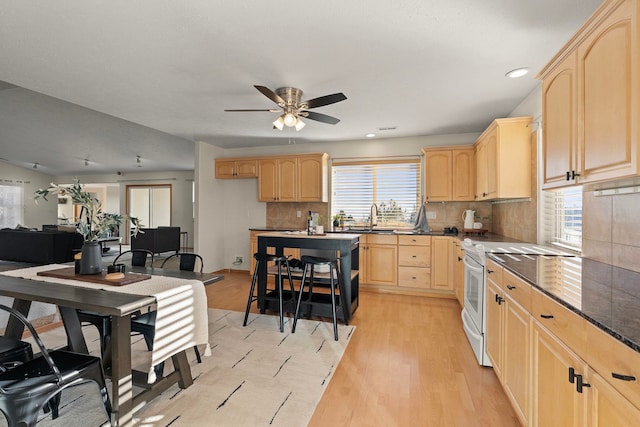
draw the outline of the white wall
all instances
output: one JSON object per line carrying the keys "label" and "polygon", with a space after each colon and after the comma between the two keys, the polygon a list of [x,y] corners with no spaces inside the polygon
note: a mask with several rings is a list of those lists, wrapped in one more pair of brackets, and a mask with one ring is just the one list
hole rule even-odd
{"label": "white wall", "polygon": [[232,268],[248,269],[250,256],[249,228],[266,226],[266,203],[258,202],[258,194],[257,179],[218,180],[214,178],[214,158],[326,152],[333,158],[380,157],[421,155],[421,147],[451,145],[465,145],[474,143],[479,133],[388,139],[370,139],[358,141],[296,144],[265,147],[224,149],[202,142],[196,144],[196,173],[198,206],[196,220],[197,250],[205,259],[206,271],[214,271],[231,267],[236,255],[241,255],[244,259],[243,265]]}

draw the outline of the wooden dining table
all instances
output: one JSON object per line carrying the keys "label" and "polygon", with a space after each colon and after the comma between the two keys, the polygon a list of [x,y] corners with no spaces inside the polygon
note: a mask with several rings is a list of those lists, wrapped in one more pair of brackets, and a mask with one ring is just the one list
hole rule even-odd
{"label": "wooden dining table", "polygon": [[[157,302],[155,296],[126,293],[114,290],[89,288],[48,281],[45,286],[39,281],[16,277],[0,275],[0,295],[14,298],[13,308],[27,316],[33,301],[58,305],[67,337],[69,350],[88,354],[88,350],[76,310],[79,309],[97,312],[111,316],[112,326],[110,346],[112,357],[109,373],[112,381],[112,421],[115,426],[129,426],[133,424],[133,411],[135,407],[149,401],[177,382],[180,388],[188,388],[193,382],[185,349],[171,356],[175,371],[151,384],[146,384],[142,373],[132,370],[131,325],[131,316],[136,313],[155,309]],[[210,284],[222,280],[224,276],[207,273],[177,272],[175,270],[151,269],[145,273],[173,277],[193,279],[194,274]],[[21,339],[25,326],[14,318],[10,318],[4,335]],[[142,392],[134,395],[134,384],[144,385]]]}

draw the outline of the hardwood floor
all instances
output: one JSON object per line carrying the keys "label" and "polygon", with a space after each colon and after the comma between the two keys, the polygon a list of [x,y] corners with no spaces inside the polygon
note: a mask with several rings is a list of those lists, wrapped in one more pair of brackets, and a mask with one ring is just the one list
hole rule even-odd
{"label": "hardwood floor", "polygon": [[[363,427],[372,426],[516,426],[520,425],[492,369],[478,365],[463,332],[459,306],[456,300],[391,295],[361,291],[360,305],[351,323],[357,326],[345,353],[308,427],[341,426]],[[207,287],[208,307],[244,311],[250,284],[250,275],[246,272],[229,272],[225,271],[225,280]],[[254,304],[251,311],[257,311]]]}

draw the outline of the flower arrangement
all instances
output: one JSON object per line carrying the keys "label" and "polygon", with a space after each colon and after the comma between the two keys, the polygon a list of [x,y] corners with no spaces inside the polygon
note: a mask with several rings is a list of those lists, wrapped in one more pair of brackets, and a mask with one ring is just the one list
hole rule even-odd
{"label": "flower arrangement", "polygon": [[133,226],[132,235],[135,236],[140,232],[140,222],[137,218],[124,215],[106,213],[102,211],[101,202],[86,191],[84,191],[76,176],[74,184],[68,186],[64,186],[51,183],[49,188],[45,189],[38,189],[35,193],[34,200],[37,202],[41,198],[46,201],[48,196],[52,194],[65,196],[69,195],[74,203],[81,206],[77,230],[83,237],[85,242],[93,242],[108,235],[113,230],[117,228],[126,220],[130,220]]}

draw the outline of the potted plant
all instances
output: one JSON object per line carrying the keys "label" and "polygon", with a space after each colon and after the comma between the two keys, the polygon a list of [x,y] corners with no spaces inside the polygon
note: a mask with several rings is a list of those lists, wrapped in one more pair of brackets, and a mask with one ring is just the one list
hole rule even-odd
{"label": "potted plant", "polygon": [[139,231],[140,223],[137,218],[124,215],[106,213],[102,211],[101,202],[88,192],[83,190],[78,178],[74,178],[74,184],[67,186],[58,185],[53,183],[46,189],[38,189],[35,193],[34,199],[36,203],[41,198],[46,201],[48,196],[52,194],[69,196],[74,204],[81,206],[76,230],[83,236],[84,243],[82,249],[82,256],[80,262],[80,274],[98,274],[102,271],[101,258],[101,247],[99,239],[107,236],[111,230],[117,228],[126,220],[130,221],[133,226],[132,235],[136,236]]}

